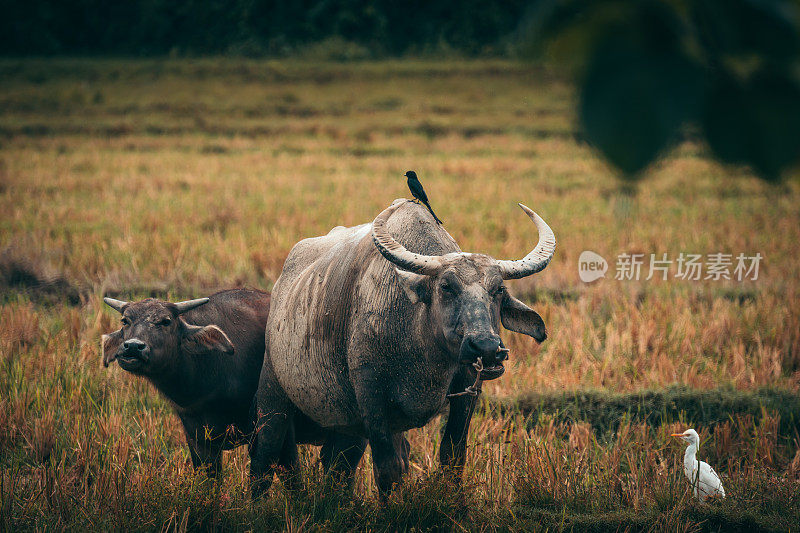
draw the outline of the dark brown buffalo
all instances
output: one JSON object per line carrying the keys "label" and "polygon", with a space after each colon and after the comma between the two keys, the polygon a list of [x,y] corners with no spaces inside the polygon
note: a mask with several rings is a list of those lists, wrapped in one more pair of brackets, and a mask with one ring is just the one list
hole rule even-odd
{"label": "dark brown buffalo", "polygon": [[144,377],[172,402],[183,425],[194,467],[207,466],[209,475],[215,476],[220,464],[222,451],[246,443],[253,429],[251,408],[264,353],[264,330],[270,303],[270,295],[257,290],[237,289],[219,292],[209,297],[177,303],[151,299],[131,303],[105,298],[107,304],[122,314],[122,328],[102,337],[104,366],[116,360],[125,371]]}
{"label": "dark brown buffalo", "polygon": [[[265,351],[265,327],[270,305],[270,294],[250,289],[235,289],[216,293],[207,298],[175,303],[152,299],[129,303],[108,298],[103,301],[122,314],[122,328],[103,337],[103,361],[106,367],[115,360],[124,370],[144,377],[171,401],[182,422],[194,467],[206,467],[209,476],[215,476],[220,466],[221,452],[249,442],[254,428],[252,406]],[[366,446],[365,439],[327,431],[298,412],[294,419],[295,442],[322,445],[321,458],[324,468],[350,479]],[[284,447],[277,462],[280,472],[294,472],[297,461],[296,448],[293,443]]]}

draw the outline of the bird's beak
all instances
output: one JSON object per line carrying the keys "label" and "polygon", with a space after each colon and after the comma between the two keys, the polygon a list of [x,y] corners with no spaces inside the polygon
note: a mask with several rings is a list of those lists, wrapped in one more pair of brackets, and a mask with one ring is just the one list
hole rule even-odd
{"label": "bird's beak", "polygon": [[685,433],[680,433],[682,434],[671,434],[671,436],[676,437],[684,437],[685,435]]}

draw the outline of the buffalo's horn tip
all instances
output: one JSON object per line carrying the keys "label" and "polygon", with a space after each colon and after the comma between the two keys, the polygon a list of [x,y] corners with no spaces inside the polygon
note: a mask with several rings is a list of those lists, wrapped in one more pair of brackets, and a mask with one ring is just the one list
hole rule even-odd
{"label": "buffalo's horn tip", "polygon": [[107,297],[103,298],[104,303],[121,313],[123,309],[129,302],[121,301],[113,298]]}

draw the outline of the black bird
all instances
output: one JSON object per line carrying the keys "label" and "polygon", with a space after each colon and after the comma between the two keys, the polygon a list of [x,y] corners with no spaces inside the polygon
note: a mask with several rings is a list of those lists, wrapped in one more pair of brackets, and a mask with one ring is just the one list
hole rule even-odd
{"label": "black bird", "polygon": [[404,174],[407,178],[408,186],[414,198],[426,206],[438,224],[444,224],[435,214],[430,205],[426,194],[423,187],[414,171],[408,171]]}

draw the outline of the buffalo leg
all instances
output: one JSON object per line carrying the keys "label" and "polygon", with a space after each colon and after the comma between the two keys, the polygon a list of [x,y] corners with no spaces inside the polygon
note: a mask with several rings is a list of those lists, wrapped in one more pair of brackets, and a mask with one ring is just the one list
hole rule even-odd
{"label": "buffalo leg", "polygon": [[194,469],[203,469],[209,478],[216,478],[221,468],[221,463],[222,449],[218,450],[208,447],[203,447],[198,450],[194,447],[190,445],[189,447]]}
{"label": "buffalo leg", "polygon": [[355,391],[357,400],[360,407],[362,421],[372,454],[374,475],[381,499],[385,500],[394,485],[400,482],[404,472],[407,468],[402,455],[404,437],[399,433],[399,437],[392,432],[388,422],[391,418],[390,410],[395,408],[387,398],[375,397],[375,391],[380,390],[383,384],[381,380],[365,373],[360,376],[362,381]]}
{"label": "buffalo leg", "polygon": [[295,490],[299,488],[299,474],[298,470],[299,460],[294,426],[291,422],[288,426],[281,450],[276,472],[286,488],[290,490]]}
{"label": "buffalo leg", "polygon": [[365,451],[367,443],[365,438],[331,432],[326,435],[324,443],[320,451],[320,459],[326,474],[330,474],[338,481],[342,481],[351,484],[358,465]]}
{"label": "buffalo leg", "polygon": [[201,439],[196,435],[197,431],[192,429],[192,425],[182,419],[186,439],[194,469],[198,470],[203,469],[210,478],[215,478],[218,472],[221,468],[221,463],[222,449],[217,446],[213,446],[204,438],[205,430]]}
{"label": "buffalo leg", "polygon": [[254,437],[250,449],[250,472],[251,490],[254,497],[259,497],[271,486],[276,467],[281,461],[281,454],[289,424],[289,417],[286,412],[271,411],[267,413],[261,413],[257,420]]}
{"label": "buffalo leg", "polygon": [[[250,451],[250,479],[252,496],[256,498],[262,495],[271,486],[276,468],[281,463],[289,464],[296,463],[296,447],[293,453],[284,448],[287,435],[293,423],[294,408],[280,387],[269,360],[269,344],[267,340],[267,349],[251,414],[254,421],[254,428]],[[290,433],[291,446],[294,447],[294,431]]]}
{"label": "buffalo leg", "polygon": [[[463,395],[450,399],[450,409],[440,448],[440,462],[445,468],[450,469],[455,478],[460,478],[465,461],[467,439],[469,427],[476,403],[476,398],[469,395]],[[463,366],[459,371],[452,382],[450,392],[460,392],[473,383],[475,378],[474,371]]]}
{"label": "buffalo leg", "polygon": [[395,447],[399,452],[403,468],[401,473],[405,476],[408,472],[410,467],[410,445],[408,441],[405,437],[404,433],[398,433],[393,436]]}
{"label": "buffalo leg", "polygon": [[[250,472],[251,490],[254,497],[259,497],[271,486],[277,465],[294,467],[297,461],[292,424],[294,409],[278,385],[270,364],[265,360],[253,406],[254,429],[252,442],[250,448]],[[288,435],[289,439],[289,448],[285,447]]]}
{"label": "buffalo leg", "polygon": [[212,478],[217,478],[218,474],[221,470],[222,464],[222,449],[211,449],[211,457],[207,467],[207,475]]}
{"label": "buffalo leg", "polygon": [[396,438],[381,421],[386,420],[385,416],[373,418],[366,423],[369,444],[372,452],[374,474],[381,498],[384,500],[395,484],[401,481],[404,469],[403,459],[396,446]]}

